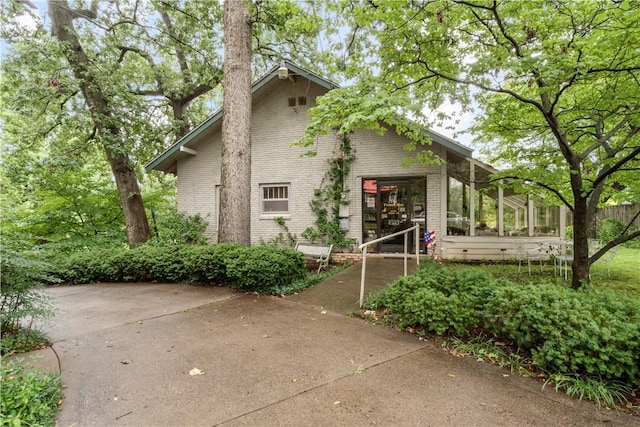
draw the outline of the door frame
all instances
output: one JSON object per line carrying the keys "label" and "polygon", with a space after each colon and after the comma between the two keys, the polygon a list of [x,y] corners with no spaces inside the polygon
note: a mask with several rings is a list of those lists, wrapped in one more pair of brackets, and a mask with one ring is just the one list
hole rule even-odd
{"label": "door frame", "polygon": [[[426,176],[410,176],[406,177],[372,177],[362,178],[362,230],[361,234],[364,241],[370,240],[381,237],[382,231],[382,195],[381,188],[385,185],[406,186],[406,201],[405,205],[406,219],[401,225],[404,229],[412,227],[411,220],[413,216],[413,194],[415,190],[412,181],[417,180],[425,180],[425,188],[424,201],[421,203],[426,210]],[[371,226],[371,209],[367,207],[366,194],[364,187],[366,181],[376,181],[375,206],[373,209],[375,212],[375,236],[367,236],[367,221]],[[375,245],[374,250],[381,253],[387,253],[398,252],[393,250],[389,244],[380,242]],[[409,240],[409,248],[415,247],[413,233],[410,233]]]}

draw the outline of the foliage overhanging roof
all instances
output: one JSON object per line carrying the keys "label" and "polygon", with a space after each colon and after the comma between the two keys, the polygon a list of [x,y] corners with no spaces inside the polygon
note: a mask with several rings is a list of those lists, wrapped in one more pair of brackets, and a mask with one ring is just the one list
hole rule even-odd
{"label": "foliage overhanging roof", "polygon": [[[186,135],[174,143],[162,153],[145,165],[145,171],[158,170],[168,172],[171,170],[176,160],[176,156],[180,153],[180,149],[190,143],[211,126],[221,121],[223,114],[222,108],[220,108]],[[339,87],[339,85],[285,59],[286,66],[292,75],[297,75],[307,79],[316,84],[328,90],[331,90]],[[473,153],[471,149],[449,138],[429,129],[424,130],[433,141],[457,153],[466,157],[471,157]],[[252,95],[256,94],[268,83],[272,80],[278,78],[277,73],[280,64],[278,64],[253,83],[251,91]]]}

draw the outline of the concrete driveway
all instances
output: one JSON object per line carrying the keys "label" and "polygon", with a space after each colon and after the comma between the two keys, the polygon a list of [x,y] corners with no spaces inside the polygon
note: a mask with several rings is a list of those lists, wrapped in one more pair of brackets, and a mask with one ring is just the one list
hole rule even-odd
{"label": "concrete driveway", "polygon": [[604,409],[598,412],[590,403],[573,401],[549,389],[542,390],[540,381],[511,375],[508,371],[467,358],[454,357],[430,342],[421,341],[415,336],[318,308],[322,306],[279,298],[240,294],[224,288],[165,284],[99,284],[95,285],[50,288],[47,292],[54,296],[59,313],[45,328],[54,341],[53,347],[62,371],[65,396],[58,419],[60,426],[367,426],[521,426],[525,425],[600,426],[640,425],[638,419]]}

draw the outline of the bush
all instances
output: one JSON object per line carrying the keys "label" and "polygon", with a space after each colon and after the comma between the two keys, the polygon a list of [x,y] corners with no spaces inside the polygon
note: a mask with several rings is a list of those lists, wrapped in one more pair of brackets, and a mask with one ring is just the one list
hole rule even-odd
{"label": "bush", "polygon": [[[3,344],[2,352],[10,352],[18,350],[29,351],[28,345],[34,338],[31,329],[34,321],[45,319],[53,315],[53,306],[50,298],[40,291],[44,283],[58,281],[50,272],[51,266],[39,259],[38,254],[31,251],[18,250],[14,242],[3,239],[1,247],[1,255],[0,270],[2,274],[2,292],[0,296],[0,334]],[[12,343],[11,348],[4,347],[10,342]]]}
{"label": "bush", "polygon": [[204,233],[209,223],[198,214],[192,215],[173,211],[159,217],[153,216],[153,222],[157,241],[165,244],[170,243],[176,244],[203,245],[207,243],[207,239]]}
{"label": "bush", "polygon": [[291,249],[262,246],[251,247],[230,243],[206,246],[176,245],[160,245],[156,243],[149,243],[134,249],[120,248],[89,250],[63,257],[57,257],[58,273],[64,283],[73,284],[99,282],[120,282],[153,281],[227,284],[243,290],[270,293],[272,288],[281,287],[305,278],[306,274],[306,267],[301,254]]}
{"label": "bush", "polygon": [[629,384],[640,385],[640,304],[636,300],[606,291],[577,291],[551,284],[522,286],[515,285],[498,289],[484,307],[488,328],[500,337],[514,342],[521,348],[529,350],[536,364],[547,371],[591,377],[599,377],[606,380],[621,380]]}
{"label": "bush", "polygon": [[620,236],[624,232],[625,226],[624,224],[615,218],[605,218],[600,224],[597,231],[597,238],[601,244],[605,244],[611,241]]}
{"label": "bush", "polygon": [[440,335],[451,335],[461,337],[476,336],[480,329],[499,340],[510,342],[531,355],[535,363],[546,372],[595,377],[604,380],[619,380],[633,386],[640,386],[640,303],[636,299],[615,293],[591,289],[578,291],[548,283],[522,286],[484,274],[461,270],[450,270],[429,261],[415,275],[398,280],[368,302],[370,308],[386,308],[391,311],[390,318],[400,327],[421,328]]}
{"label": "bush", "polygon": [[227,276],[231,284],[243,290],[265,293],[271,289],[303,279],[306,275],[306,265],[301,253],[287,248],[279,249],[267,246],[246,247],[243,251],[233,252],[234,256],[226,259]]}
{"label": "bush", "polygon": [[449,270],[430,260],[425,260],[416,275],[404,277],[388,286],[386,290],[368,302],[369,307],[386,307],[391,311],[392,321],[402,328],[411,327],[423,328],[440,335],[450,335],[465,336],[479,326],[483,313],[483,303],[489,296],[493,289],[503,285],[505,281],[496,281],[490,275],[463,270],[457,271]]}
{"label": "bush", "polygon": [[55,426],[55,415],[58,409],[58,402],[61,397],[61,384],[59,375],[48,374],[35,370],[29,365],[22,365],[22,359],[1,363],[2,387],[0,411],[2,418],[0,425],[17,426],[23,425],[28,426]]}

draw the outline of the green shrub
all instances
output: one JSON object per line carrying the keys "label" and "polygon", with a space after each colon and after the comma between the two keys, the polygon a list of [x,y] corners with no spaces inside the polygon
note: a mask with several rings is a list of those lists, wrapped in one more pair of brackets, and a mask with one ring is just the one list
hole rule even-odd
{"label": "green shrub", "polygon": [[469,270],[449,270],[428,259],[415,275],[402,278],[388,286],[386,290],[368,302],[369,307],[387,307],[392,313],[393,320],[400,328],[413,327],[420,327],[440,335],[449,334],[464,336],[478,327],[483,315],[483,303],[493,290],[506,282],[494,280],[489,274],[473,272]]}
{"label": "green shrub", "polygon": [[149,243],[134,249],[119,248],[88,250],[58,259],[58,272],[64,283],[73,284],[99,282],[121,282],[154,281],[228,284],[243,290],[270,293],[274,287],[282,287],[306,278],[306,267],[301,254],[291,249],[265,246],[247,247],[239,244],[229,243],[206,246],[178,245],[162,245],[155,243]]}
{"label": "green shrub", "polygon": [[368,306],[376,308],[385,307],[391,311],[391,319],[400,327],[422,328],[440,335],[474,336],[480,329],[499,340],[513,343],[521,350],[531,354],[533,361],[546,372],[602,379],[606,381],[620,381],[636,387],[640,384],[640,303],[637,299],[610,292],[591,289],[578,291],[550,283],[541,283],[523,286],[503,280],[495,280],[491,276],[462,270],[451,271],[428,262],[416,275],[400,279],[369,301]]}
{"label": "green shrub", "polygon": [[597,232],[597,237],[600,242],[601,243],[605,244],[618,237],[624,232],[625,226],[624,224],[615,218],[605,218],[599,225]]}
{"label": "green shrub", "polygon": [[229,282],[240,289],[248,291],[267,292],[272,288],[295,282],[306,277],[306,265],[301,253],[287,248],[275,248],[267,246],[246,247],[241,251],[234,251],[232,257],[228,257],[225,261]]}
{"label": "green shrub", "polygon": [[188,255],[185,261],[185,266],[189,269],[191,277],[190,281],[198,283],[214,283],[223,284],[229,281],[227,273],[226,260],[231,259],[244,250],[245,246],[234,243],[223,243],[214,245],[198,247]]}
{"label": "green shrub", "polygon": [[168,212],[163,215],[154,216],[153,219],[154,230],[156,234],[155,240],[161,243],[168,244],[206,245],[207,239],[204,233],[209,223],[198,214],[190,215],[184,213],[173,211]]}
{"label": "green shrub", "polygon": [[490,328],[499,336],[516,342],[519,346],[530,350],[535,362],[546,371],[587,376],[595,376],[610,380],[622,380],[631,384],[640,384],[640,305],[637,300],[604,291],[592,290],[581,292],[550,284],[514,286],[498,290],[486,306],[486,315],[490,320]]}
{"label": "green shrub", "polygon": [[[2,291],[0,295],[0,334],[3,344],[2,353],[11,352],[20,347],[25,351],[31,349],[26,347],[33,338],[30,332],[34,321],[43,320],[53,315],[53,305],[50,297],[41,292],[43,284],[49,282],[56,282],[57,278],[51,273],[51,266],[39,258],[37,252],[21,250],[17,243],[3,237],[0,255],[0,266]],[[5,346],[9,342],[13,343],[11,348]]]}
{"label": "green shrub", "polygon": [[55,415],[58,409],[58,402],[61,396],[61,384],[59,375],[51,374],[45,374],[40,371],[34,370],[32,366],[22,364],[23,358],[15,361],[1,362],[2,385],[0,412],[2,416],[0,425],[5,426],[51,426],[55,425]]}

